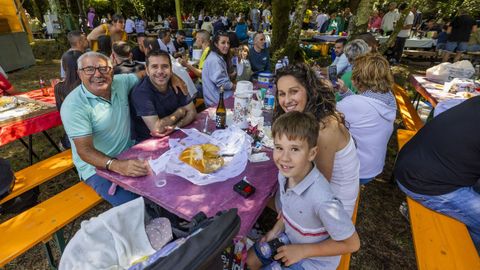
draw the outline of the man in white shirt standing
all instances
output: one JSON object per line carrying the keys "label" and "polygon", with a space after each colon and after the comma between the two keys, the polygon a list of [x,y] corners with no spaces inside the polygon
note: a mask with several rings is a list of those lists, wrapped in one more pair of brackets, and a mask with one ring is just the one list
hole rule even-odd
{"label": "man in white shirt standing", "polygon": [[[409,13],[405,19],[402,29],[398,34],[395,43],[393,51],[393,56],[397,64],[398,63],[399,63],[402,56],[406,40],[410,36],[410,32],[413,25],[415,16],[412,11],[409,11]],[[407,7],[407,3],[402,3],[399,7],[400,12],[404,11]]]}
{"label": "man in white shirt standing", "polygon": [[262,22],[263,29],[268,31],[270,28],[271,23],[270,22],[270,18],[272,14],[271,15],[270,6],[268,3],[262,13],[262,18],[263,24]]}
{"label": "man in white shirt standing", "polygon": [[125,22],[125,32],[130,35],[131,34],[133,33],[135,28],[135,24],[133,20],[129,17],[128,17]]}
{"label": "man in white shirt standing", "polygon": [[327,21],[329,17],[328,16],[324,11],[325,10],[320,10],[319,14],[317,16],[315,21],[316,21],[317,30],[320,32],[322,25]]}
{"label": "man in white shirt standing", "polygon": [[254,31],[258,31],[260,18],[260,10],[254,6],[253,6],[251,10],[250,11],[250,19],[252,23]]}
{"label": "man in white shirt standing", "polygon": [[158,42],[161,50],[163,50],[167,52],[171,55],[173,56],[176,51],[176,49],[171,38],[171,33],[169,29],[163,29],[159,32],[158,37],[159,35]]}
{"label": "man in white shirt standing", "polygon": [[393,32],[396,21],[399,19],[400,15],[397,9],[396,10],[397,4],[394,2],[390,2],[389,5],[389,12],[386,13],[382,19],[381,29],[383,30],[384,34],[388,36]]}

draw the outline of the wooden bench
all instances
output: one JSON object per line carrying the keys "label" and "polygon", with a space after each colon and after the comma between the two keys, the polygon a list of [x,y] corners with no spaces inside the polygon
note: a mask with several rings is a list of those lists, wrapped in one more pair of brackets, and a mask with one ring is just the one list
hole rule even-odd
{"label": "wooden bench", "polygon": [[399,112],[406,129],[416,131],[420,130],[424,125],[417,112],[413,106],[406,90],[394,83],[393,92],[396,100],[397,106]]}
{"label": "wooden bench", "polygon": [[45,201],[0,224],[0,235],[2,235],[2,241],[0,241],[0,268],[38,243],[49,241],[53,234],[55,234],[66,225],[96,205],[102,200],[93,189],[83,182],[80,182]]}
{"label": "wooden bench", "polygon": [[74,167],[73,163],[71,150],[67,150],[34,164],[15,173],[16,181],[12,192],[0,201],[1,204],[33,188],[40,185],[61,174],[73,168]]}
{"label": "wooden bench", "polygon": [[474,64],[480,61],[480,52],[467,52],[462,55],[462,59],[466,59],[471,60],[472,64]]}
{"label": "wooden bench", "polygon": [[[0,268],[35,245],[42,241],[45,245],[49,262],[54,267],[53,257],[48,243],[53,234],[62,252],[65,245],[62,228],[69,223],[99,203],[101,199],[94,190],[84,183],[80,182],[43,202],[0,224],[0,233],[2,240],[0,243]],[[15,175],[17,179],[12,193],[0,201],[2,203],[44,183],[61,174],[73,168],[73,166],[71,150],[67,150],[19,171]]]}
{"label": "wooden bench", "polygon": [[[465,225],[457,220],[450,217],[429,209],[408,197],[407,198],[410,220],[414,243],[417,263],[417,268],[421,270],[434,269],[480,269],[480,259],[472,240]],[[398,129],[397,135],[399,151],[417,132],[413,131]]]}
{"label": "wooden bench", "polygon": [[404,50],[403,52],[406,56],[410,56],[416,58],[426,58],[431,59],[429,60],[435,59],[438,57],[438,53],[436,51],[432,51],[414,50]]}
{"label": "wooden bench", "polygon": [[[351,253],[349,253],[341,256],[341,258],[338,268],[337,266],[337,270],[348,270],[350,265],[351,257]],[[360,193],[357,199],[353,214],[352,215],[352,221],[355,226],[356,223],[357,215],[360,198]]]}

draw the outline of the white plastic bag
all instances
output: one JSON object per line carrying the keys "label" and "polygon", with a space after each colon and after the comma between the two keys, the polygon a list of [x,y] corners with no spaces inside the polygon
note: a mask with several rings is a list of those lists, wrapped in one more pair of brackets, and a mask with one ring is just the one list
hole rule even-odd
{"label": "white plastic bag", "polygon": [[451,80],[455,78],[462,78],[467,79],[471,78],[474,74],[475,70],[471,62],[467,60],[463,60],[454,63],[449,66],[449,70],[450,74],[449,76],[449,80]]}
{"label": "white plastic bag", "polygon": [[450,81],[456,78],[462,78],[467,79],[472,77],[475,72],[474,68],[470,61],[466,60],[462,60],[454,63],[445,62],[427,69],[426,74],[426,78],[431,81],[442,83]]}
{"label": "white plastic bag", "polygon": [[426,78],[431,81],[442,83],[449,81],[450,72],[449,68],[451,64],[452,63],[446,62],[445,62],[427,69],[426,74]]}

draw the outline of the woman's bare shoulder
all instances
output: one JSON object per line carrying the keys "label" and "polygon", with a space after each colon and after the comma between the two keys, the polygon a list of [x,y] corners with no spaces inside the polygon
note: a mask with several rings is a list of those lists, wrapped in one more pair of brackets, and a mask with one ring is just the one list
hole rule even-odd
{"label": "woman's bare shoulder", "polygon": [[337,117],[333,115],[328,116],[320,123],[321,127],[318,138],[318,143],[321,145],[325,145],[329,144],[336,145],[338,150],[342,149],[348,142],[349,134],[346,128],[343,123],[341,123]]}

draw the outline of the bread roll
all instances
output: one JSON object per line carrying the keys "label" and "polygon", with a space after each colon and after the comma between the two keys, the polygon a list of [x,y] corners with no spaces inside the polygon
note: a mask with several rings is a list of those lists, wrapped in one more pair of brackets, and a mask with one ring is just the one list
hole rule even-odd
{"label": "bread roll", "polygon": [[219,169],[223,166],[224,162],[223,158],[217,154],[220,150],[218,146],[211,144],[200,144],[188,147],[181,153],[179,159],[193,167],[202,173],[211,173]]}

